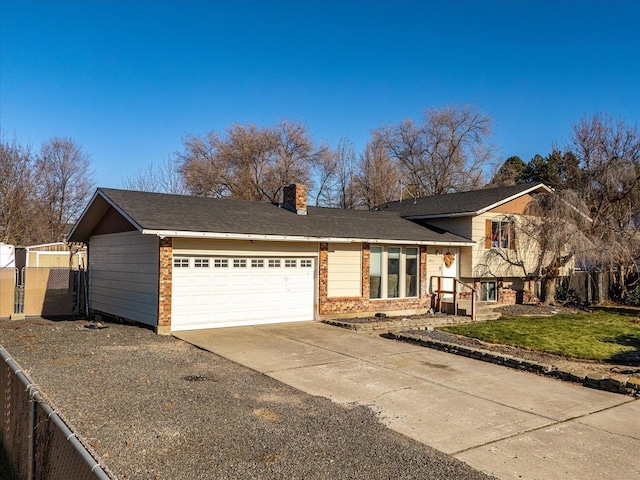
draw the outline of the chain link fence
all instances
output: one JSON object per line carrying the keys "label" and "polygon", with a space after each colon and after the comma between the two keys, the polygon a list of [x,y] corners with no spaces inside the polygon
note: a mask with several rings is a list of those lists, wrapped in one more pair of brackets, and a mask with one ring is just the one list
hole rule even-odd
{"label": "chain link fence", "polygon": [[110,478],[60,417],[42,397],[35,386],[22,371],[4,348],[0,347],[0,356],[3,360],[0,365],[0,416],[2,420],[0,440],[8,458],[17,480],[109,480]]}

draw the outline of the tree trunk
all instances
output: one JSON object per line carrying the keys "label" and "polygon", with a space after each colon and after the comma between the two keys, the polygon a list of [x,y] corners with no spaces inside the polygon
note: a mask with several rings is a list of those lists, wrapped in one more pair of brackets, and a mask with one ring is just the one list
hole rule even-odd
{"label": "tree trunk", "polygon": [[544,296],[542,304],[546,305],[555,305],[556,285],[556,278],[548,278],[548,277],[544,279],[543,296]]}

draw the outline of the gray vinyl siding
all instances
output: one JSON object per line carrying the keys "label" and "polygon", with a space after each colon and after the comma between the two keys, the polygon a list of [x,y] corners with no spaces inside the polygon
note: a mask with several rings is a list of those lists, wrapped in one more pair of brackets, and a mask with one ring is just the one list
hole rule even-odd
{"label": "gray vinyl siding", "polygon": [[157,236],[143,235],[136,231],[102,235],[90,236],[89,289],[89,305],[91,309],[149,325],[157,325],[158,305],[158,286],[159,240]]}

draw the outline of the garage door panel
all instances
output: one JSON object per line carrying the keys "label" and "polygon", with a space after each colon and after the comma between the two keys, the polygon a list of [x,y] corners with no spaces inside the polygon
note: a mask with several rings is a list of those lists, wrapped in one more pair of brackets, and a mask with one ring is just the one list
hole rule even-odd
{"label": "garage door panel", "polygon": [[[208,262],[199,257],[198,264],[208,264],[209,268],[194,268],[195,259],[190,257],[187,268],[174,268],[173,281],[172,330],[179,330],[296,321],[313,320],[314,314],[315,282],[313,260],[306,258],[304,264],[297,258],[294,263],[289,259],[281,258],[277,267],[269,267],[268,259],[257,260],[250,257],[220,259],[215,263],[216,257],[210,257]],[[296,265],[285,267],[285,259],[287,265]]]}

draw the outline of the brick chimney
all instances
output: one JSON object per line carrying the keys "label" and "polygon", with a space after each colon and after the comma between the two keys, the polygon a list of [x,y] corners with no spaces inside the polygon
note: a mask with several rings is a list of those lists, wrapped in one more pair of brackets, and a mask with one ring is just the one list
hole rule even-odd
{"label": "brick chimney", "polygon": [[299,184],[291,184],[283,188],[283,207],[300,215],[307,215],[307,190],[305,185]]}

